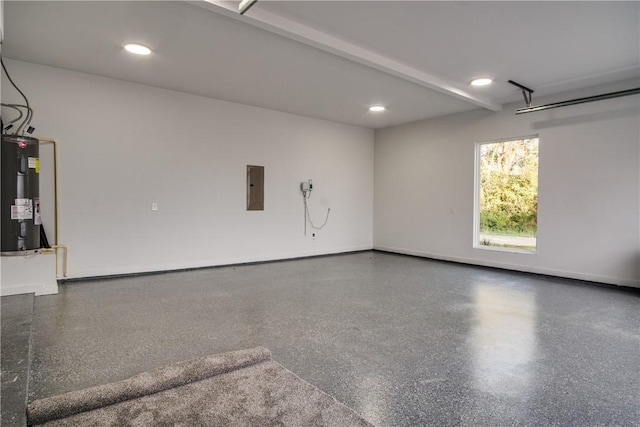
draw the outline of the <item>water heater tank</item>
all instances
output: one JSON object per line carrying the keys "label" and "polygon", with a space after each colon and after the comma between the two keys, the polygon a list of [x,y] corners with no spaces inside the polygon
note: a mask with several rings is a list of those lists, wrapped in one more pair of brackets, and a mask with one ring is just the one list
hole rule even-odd
{"label": "water heater tank", "polygon": [[39,171],[40,167],[39,150],[39,141],[35,138],[13,135],[2,135],[1,148],[1,248],[3,255],[29,253],[38,250],[40,246],[40,235],[41,215],[39,195]]}

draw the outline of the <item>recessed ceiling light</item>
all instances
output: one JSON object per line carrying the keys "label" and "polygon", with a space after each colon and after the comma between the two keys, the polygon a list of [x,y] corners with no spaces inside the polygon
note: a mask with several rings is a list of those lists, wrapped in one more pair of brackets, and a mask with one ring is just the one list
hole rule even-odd
{"label": "recessed ceiling light", "polygon": [[485,78],[479,78],[472,80],[470,84],[474,86],[483,86],[488,85],[492,83],[493,79],[484,77]]}
{"label": "recessed ceiling light", "polygon": [[124,45],[125,49],[130,52],[139,55],[148,55],[151,53],[151,49],[146,46],[140,44],[134,43],[128,43]]}
{"label": "recessed ceiling light", "polygon": [[369,111],[376,112],[381,112],[386,110],[386,108],[384,106],[380,105],[374,105],[370,107],[369,106]]}

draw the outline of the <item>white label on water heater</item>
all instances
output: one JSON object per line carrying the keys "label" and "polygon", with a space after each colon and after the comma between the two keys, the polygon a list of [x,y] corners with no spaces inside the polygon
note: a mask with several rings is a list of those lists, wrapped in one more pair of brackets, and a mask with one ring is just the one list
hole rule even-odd
{"label": "white label on water heater", "polygon": [[20,206],[12,205],[11,208],[11,220],[20,220],[33,219],[33,207],[24,205]]}
{"label": "white label on water heater", "polygon": [[38,159],[39,158],[32,157],[28,157],[28,166],[29,168],[34,169],[37,167]]}

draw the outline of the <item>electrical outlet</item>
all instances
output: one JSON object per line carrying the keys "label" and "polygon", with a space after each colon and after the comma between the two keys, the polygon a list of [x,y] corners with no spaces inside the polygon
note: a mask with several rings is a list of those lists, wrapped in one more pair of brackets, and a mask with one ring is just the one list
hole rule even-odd
{"label": "electrical outlet", "polygon": [[158,209],[158,204],[155,202],[153,202],[152,205],[151,209],[153,210],[151,211],[157,211]]}

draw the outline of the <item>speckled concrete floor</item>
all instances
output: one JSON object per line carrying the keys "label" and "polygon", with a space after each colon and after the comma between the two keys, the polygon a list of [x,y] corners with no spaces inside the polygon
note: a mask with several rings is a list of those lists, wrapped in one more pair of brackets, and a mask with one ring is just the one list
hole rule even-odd
{"label": "speckled concrete floor", "polygon": [[33,294],[2,297],[0,308],[1,316],[1,346],[0,359],[1,363],[0,414],[0,425],[11,426],[24,426],[26,422],[25,407],[27,399],[27,383],[29,372],[29,344],[33,314],[34,298]]}
{"label": "speckled concrete floor", "polygon": [[580,282],[473,267],[376,252],[365,252],[322,258],[126,278],[71,283],[61,286],[59,295],[36,297],[33,324],[33,345],[29,392],[30,400],[121,379],[151,368],[196,356],[261,345],[271,349],[275,360],[347,405],[377,426],[477,425],[495,426],[514,425],[638,425],[640,421],[640,294],[589,285]]}

